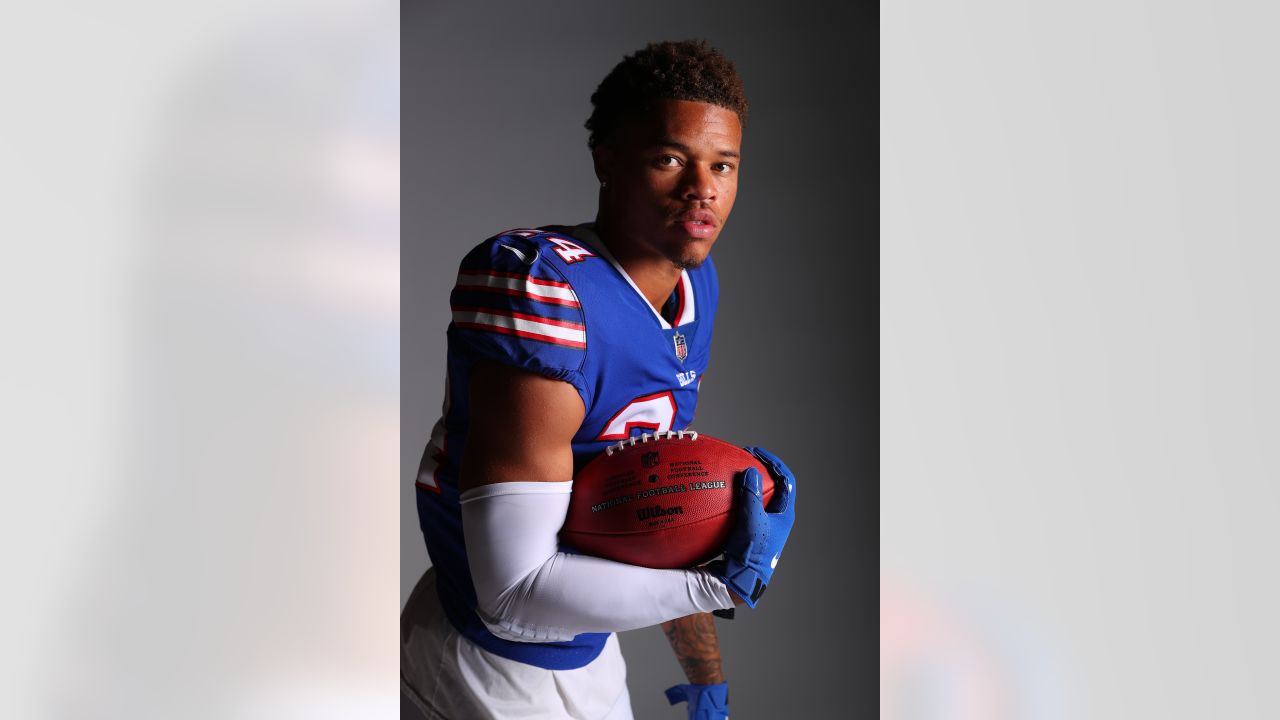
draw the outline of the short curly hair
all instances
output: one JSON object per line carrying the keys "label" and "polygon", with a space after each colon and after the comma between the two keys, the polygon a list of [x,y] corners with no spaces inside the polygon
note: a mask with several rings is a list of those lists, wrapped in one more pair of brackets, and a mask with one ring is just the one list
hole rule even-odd
{"label": "short curly hair", "polygon": [[655,42],[626,57],[610,71],[590,98],[594,110],[584,125],[589,132],[588,147],[593,148],[606,141],[614,130],[626,120],[643,115],[651,110],[656,101],[668,99],[702,102],[716,105],[735,112],[744,129],[747,121],[748,105],[741,81],[732,62],[702,40]]}

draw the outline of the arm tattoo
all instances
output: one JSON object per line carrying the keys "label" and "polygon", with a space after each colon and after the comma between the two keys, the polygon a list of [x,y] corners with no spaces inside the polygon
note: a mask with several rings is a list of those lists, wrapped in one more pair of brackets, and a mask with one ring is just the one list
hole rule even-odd
{"label": "arm tattoo", "polygon": [[721,659],[714,619],[709,613],[700,613],[662,623],[662,627],[689,682],[695,684],[716,684],[724,682],[721,664]]}

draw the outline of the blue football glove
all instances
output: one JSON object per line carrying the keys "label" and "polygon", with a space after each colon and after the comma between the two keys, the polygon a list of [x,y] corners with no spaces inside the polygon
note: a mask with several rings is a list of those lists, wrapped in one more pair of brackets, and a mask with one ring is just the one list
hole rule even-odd
{"label": "blue football glove", "polygon": [[729,714],[727,692],[727,682],[713,685],[696,685],[686,684],[674,686],[665,691],[670,704],[674,705],[687,700],[688,720],[728,720]]}
{"label": "blue football glove", "polygon": [[774,481],[774,492],[767,510],[762,503],[762,480],[757,470],[751,467],[739,477],[735,491],[736,521],[725,548],[724,558],[708,566],[712,573],[719,577],[750,607],[754,608],[769,583],[794,522],[796,485],[794,476],[781,460],[762,448],[748,447],[748,451],[768,469]]}

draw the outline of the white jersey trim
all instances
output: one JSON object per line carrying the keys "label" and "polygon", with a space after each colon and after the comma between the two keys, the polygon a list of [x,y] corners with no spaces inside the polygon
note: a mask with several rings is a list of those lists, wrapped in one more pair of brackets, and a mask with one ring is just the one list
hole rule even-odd
{"label": "white jersey trim", "polygon": [[568,346],[582,348],[586,348],[586,335],[585,326],[575,323],[531,316],[520,313],[493,310],[485,311],[478,309],[459,309],[453,311],[452,318],[456,326],[460,327],[487,330]]}
{"label": "white jersey trim", "polygon": [[[625,270],[607,248],[602,241],[598,243],[579,238],[575,238],[593,248],[613,266],[651,312],[663,330],[672,328],[671,324],[655,309]],[[677,318],[677,324],[682,325],[692,321],[695,316],[695,309],[693,284],[686,270],[681,270],[681,283],[685,289],[684,306],[681,317]]]}
{"label": "white jersey trim", "polygon": [[457,280],[457,288],[465,290],[497,290],[538,301],[570,307],[580,307],[580,301],[570,286],[566,283],[544,280],[527,276],[491,271],[475,273],[459,273]]}
{"label": "white jersey trim", "polygon": [[682,270],[682,275],[680,285],[683,296],[683,303],[681,315],[677,319],[677,326],[685,325],[694,321],[696,314],[696,310],[695,295],[692,283],[687,272]]}

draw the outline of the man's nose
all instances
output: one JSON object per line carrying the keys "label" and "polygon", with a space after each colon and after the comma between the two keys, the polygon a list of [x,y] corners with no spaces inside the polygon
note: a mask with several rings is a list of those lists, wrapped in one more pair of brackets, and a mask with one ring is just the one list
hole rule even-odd
{"label": "man's nose", "polygon": [[683,177],[682,198],[686,200],[708,201],[715,199],[716,191],[713,176],[709,169],[696,164],[687,169]]}

